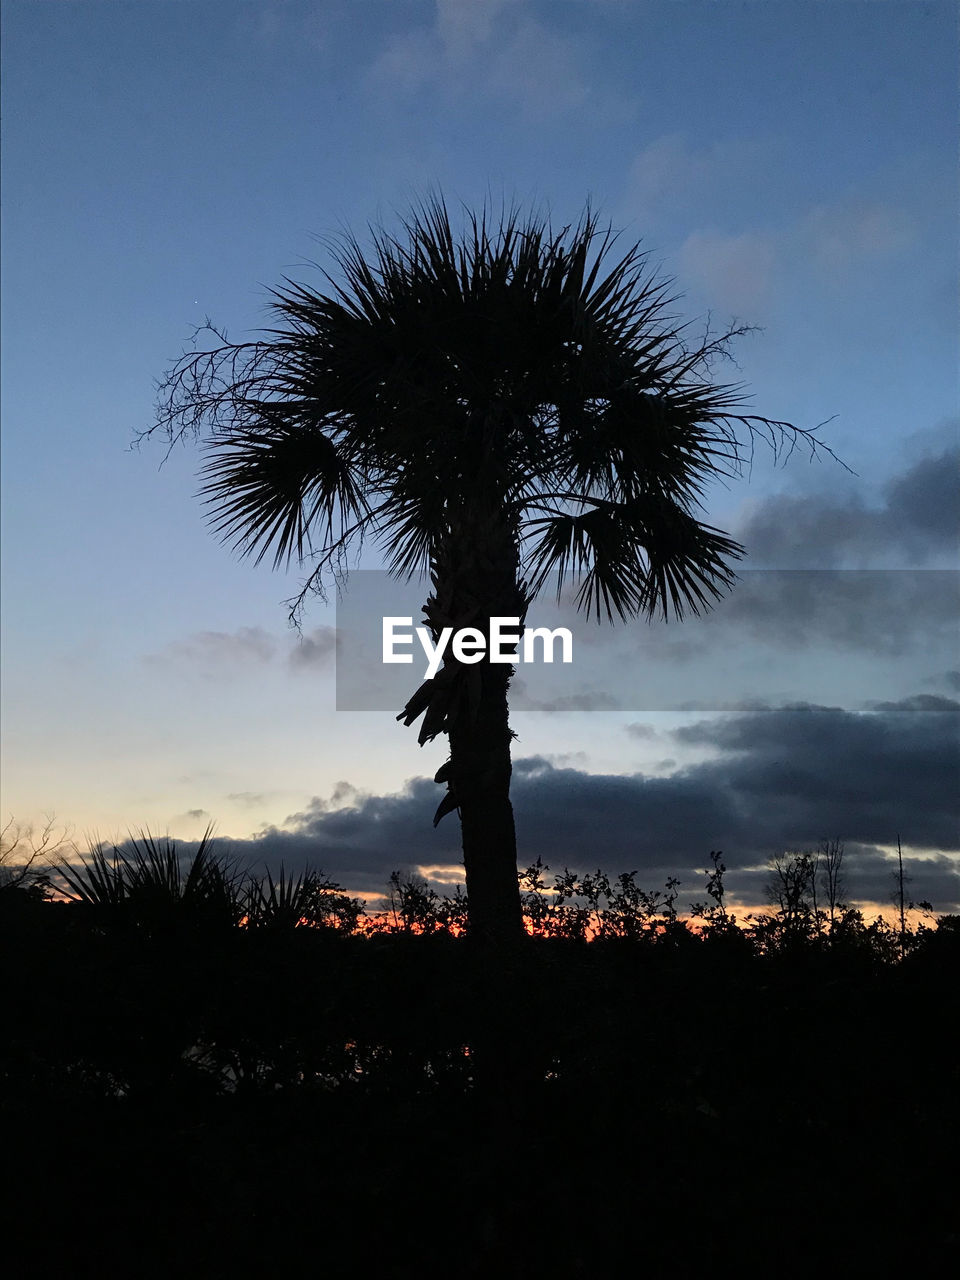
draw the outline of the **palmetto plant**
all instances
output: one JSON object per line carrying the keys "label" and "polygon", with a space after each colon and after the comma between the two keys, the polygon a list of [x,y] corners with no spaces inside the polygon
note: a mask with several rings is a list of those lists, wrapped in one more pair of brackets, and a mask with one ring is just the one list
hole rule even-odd
{"label": "palmetto plant", "polygon": [[281,866],[276,881],[268,868],[262,878],[252,877],[246,882],[243,900],[247,928],[286,929],[301,927],[338,927],[349,933],[355,928],[363,910],[361,902],[339,891],[339,886],[311,868],[306,868],[295,878]]}
{"label": "palmetto plant", "polygon": [[[334,248],[340,279],[324,273],[322,290],[288,280],[272,299],[280,325],[250,342],[233,343],[211,326],[212,342],[178,360],[162,385],[156,424],[173,441],[195,432],[205,449],[202,492],[216,530],[242,552],[281,563],[312,559],[312,572],[292,608],[297,615],[308,593],[343,568],[350,545],[370,536],[385,550],[392,573],[407,577],[426,570],[433,586],[424,615],[436,637],[442,627],[489,629],[490,617],[519,617],[554,574],[577,577],[579,606],[597,617],[699,613],[732,584],[740,546],[695,515],[710,480],[741,469],[744,445],[763,435],[775,450],[803,439],[815,451],[812,432],[743,412],[741,388],[711,381],[712,364],[743,329],[691,343],[670,314],[669,283],[654,278],[638,245],[616,254],[614,237],[588,209],[577,225],[554,231],[545,217],[508,211],[498,219],[468,213],[458,232],[439,196],[414,209],[396,236],[376,230],[369,255],[350,237]],[[509,664],[462,665],[450,654],[439,674],[416,692],[399,718],[410,724],[423,715],[420,742],[447,734],[451,756],[436,776],[448,789],[435,820],[455,809],[460,814],[471,932],[484,938],[515,938],[522,930],[510,785]]]}
{"label": "palmetto plant", "polygon": [[67,896],[93,910],[103,924],[127,924],[150,930],[188,923],[229,926],[240,922],[240,876],[227,860],[212,853],[212,828],[208,826],[191,857],[185,860],[175,841],[143,831],[117,847],[98,842],[78,864],[64,863],[57,870]]}

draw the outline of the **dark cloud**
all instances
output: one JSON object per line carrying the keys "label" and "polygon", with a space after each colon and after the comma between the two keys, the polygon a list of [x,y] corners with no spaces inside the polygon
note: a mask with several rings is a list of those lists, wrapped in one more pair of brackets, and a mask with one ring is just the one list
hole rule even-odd
{"label": "dark cloud", "polygon": [[879,712],[898,711],[923,711],[956,712],[960,709],[960,703],[950,698],[938,695],[918,694],[893,702],[877,702],[872,709]]}
{"label": "dark cloud", "polygon": [[778,568],[856,568],[904,565],[923,566],[947,556],[954,563],[960,526],[960,448],[955,443],[930,456],[924,457],[886,483],[878,503],[869,504],[855,487],[843,495],[778,495],[763,500],[736,534],[747,550],[752,566],[767,565]]}
{"label": "dark cloud", "polygon": [[879,659],[912,655],[929,658],[931,651],[952,655],[960,617],[960,573],[948,569],[828,570],[743,570],[732,590],[705,615],[686,619],[681,624],[657,624],[634,632],[634,662],[624,663],[625,645],[619,661],[611,661],[612,652],[623,642],[615,631],[607,637],[608,649],[590,656],[589,675],[605,668],[620,691],[622,706],[641,708],[640,691],[655,692],[664,702],[647,701],[648,710],[661,705],[680,707],[694,667],[709,676],[712,687],[728,690],[727,703],[736,702],[737,680],[742,685],[744,655],[750,653],[745,671],[774,685],[789,675],[796,652],[818,650],[824,663],[852,654]]}
{"label": "dark cloud", "polygon": [[910,544],[916,544],[918,550],[944,550],[955,553],[960,525],[960,448],[943,450],[940,455],[921,460],[903,475],[890,482],[885,489],[886,504],[884,510],[886,520]]}
{"label": "dark cloud", "polygon": [[[941,911],[958,909],[960,895],[956,858],[942,856],[960,851],[957,783],[960,778],[960,704],[928,695],[858,713],[830,707],[799,705],[710,720],[675,732],[682,742],[711,747],[716,757],[664,777],[590,774],[537,756],[516,760],[512,790],[523,864],[541,859],[555,869],[638,871],[642,885],[656,887],[675,874],[693,896],[702,897],[703,871],[711,849],[723,849],[732,892],[741,897],[769,876],[761,868],[770,856],[788,849],[815,847],[822,838],[840,838],[848,844],[847,879],[851,898],[884,900],[891,865],[877,847],[904,840],[913,897],[929,899]],[[338,808],[319,798],[285,824],[234,846],[253,861],[294,866],[309,861],[354,891],[382,889],[392,869],[459,864],[459,828],[452,817],[433,830],[430,820],[442,790],[422,777],[394,796],[373,796],[339,791]]]}
{"label": "dark cloud", "polygon": [[732,794],[749,824],[748,830],[767,833],[767,844],[807,843],[826,833],[862,843],[891,844],[901,832],[906,843],[920,849],[953,850],[960,846],[957,799],[960,776],[959,706],[955,701],[924,696],[858,713],[830,707],[799,705],[706,722],[676,730],[678,740],[719,750],[720,757],[696,768],[701,780],[713,779],[725,793]]}
{"label": "dark cloud", "polygon": [[[608,627],[600,640],[573,614],[563,620],[574,633],[574,665],[569,668],[526,668],[511,697],[511,707],[525,711],[551,706],[568,710],[738,710],[758,701],[787,703],[803,696],[822,702],[900,694],[921,681],[923,673],[954,660],[960,626],[960,575],[954,570],[746,570],[726,597],[705,615],[667,624],[637,622],[628,627]],[[563,682],[574,687],[551,703],[544,691]],[[937,687],[953,688],[947,676]]]}
{"label": "dark cloud", "polygon": [[420,778],[409,781],[401,794],[385,796],[363,795],[347,784],[339,783],[334,796],[351,803],[334,808],[335,801],[315,797],[303,812],[292,815],[282,827],[269,827],[249,841],[229,841],[232,850],[254,865],[297,867],[309,863],[354,892],[383,891],[392,870],[409,870],[421,865],[437,866],[460,863],[458,832],[453,824],[433,830],[431,819],[442,792],[431,780]]}
{"label": "dark cloud", "polygon": [[960,615],[960,575],[951,570],[797,570],[748,572],[716,613],[712,629],[708,618],[704,631],[716,643],[724,630],[730,640],[758,641],[782,652],[812,647],[859,652],[882,657],[929,651],[932,640],[954,642]]}

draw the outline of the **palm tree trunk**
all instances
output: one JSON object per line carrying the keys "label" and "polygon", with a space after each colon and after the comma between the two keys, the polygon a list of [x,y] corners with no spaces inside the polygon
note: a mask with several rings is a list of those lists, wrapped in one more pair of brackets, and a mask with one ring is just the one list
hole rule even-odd
{"label": "palm tree trunk", "polygon": [[509,793],[512,768],[510,754],[511,733],[508,721],[507,692],[513,666],[492,664],[485,660],[479,669],[479,702],[474,716],[458,717],[450,727],[450,759],[448,771],[452,799],[459,809],[471,937],[502,946],[514,943],[524,935],[517,871],[517,846],[513,810]]}
{"label": "palm tree trunk", "polygon": [[489,662],[491,618],[517,618],[522,633],[528,600],[520,578],[516,535],[504,519],[504,504],[494,494],[480,500],[459,504],[458,518],[443,545],[436,547],[431,572],[434,589],[423,612],[435,642],[444,627],[473,627],[485,635],[487,656],[478,664],[461,664],[448,649],[441,673],[413,696],[401,717],[409,724],[423,713],[420,743],[446,732],[451,755],[435,777],[449,788],[434,821],[456,810],[460,818],[468,907],[468,936],[474,969],[468,997],[472,1013],[471,1054],[475,1085],[497,1115],[526,1095],[522,1086],[533,1070],[523,1007],[523,983],[519,973],[526,939],[517,874],[517,840],[510,794],[512,733],[509,726],[508,694],[513,664]]}
{"label": "palm tree trunk", "polygon": [[457,525],[432,564],[433,592],[423,612],[436,642],[443,628],[474,628],[486,637],[486,653],[481,663],[459,663],[448,646],[440,674],[416,693],[401,716],[409,723],[425,710],[420,736],[421,743],[443,732],[450,738],[450,758],[435,776],[438,783],[446,783],[449,792],[437,811],[435,822],[456,809],[460,817],[471,938],[503,948],[525,937],[517,873],[517,842],[510,795],[511,767],[507,693],[514,670],[512,664],[489,661],[491,617],[517,618],[522,629],[528,600],[518,578],[518,557],[514,532],[505,526],[502,505],[492,501]]}

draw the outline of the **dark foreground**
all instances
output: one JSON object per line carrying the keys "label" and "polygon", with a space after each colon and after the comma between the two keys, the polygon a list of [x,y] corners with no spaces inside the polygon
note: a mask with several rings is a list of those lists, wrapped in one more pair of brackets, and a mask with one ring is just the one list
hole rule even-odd
{"label": "dark foreground", "polygon": [[4,922],[3,1164],[7,1177],[2,1244],[17,1276],[490,1276],[700,1275],[726,1261],[744,1275],[835,1274],[936,1274],[958,1255],[960,1072],[950,1033],[957,1015],[960,935],[951,918],[914,939],[904,957],[867,936],[756,941],[725,929],[699,938],[678,924],[640,939],[588,943],[536,938],[508,963],[494,963],[452,936],[352,936],[333,930],[90,929],[74,906],[41,905]]}

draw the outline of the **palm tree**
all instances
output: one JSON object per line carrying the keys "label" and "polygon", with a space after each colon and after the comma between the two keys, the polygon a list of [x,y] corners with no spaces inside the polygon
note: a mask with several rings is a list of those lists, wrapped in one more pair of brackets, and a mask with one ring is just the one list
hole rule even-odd
{"label": "palm tree", "polygon": [[[297,618],[307,596],[343,569],[348,546],[371,534],[388,554],[391,573],[408,577],[427,570],[433,584],[424,615],[436,636],[443,626],[489,628],[490,617],[520,617],[554,573],[579,579],[578,605],[598,618],[698,614],[732,584],[740,545],[695,517],[708,482],[742,469],[744,441],[819,448],[813,432],[743,412],[741,387],[711,381],[712,363],[745,328],[691,343],[669,312],[669,281],[655,279],[638,245],[614,256],[615,237],[588,208],[577,225],[554,231],[543,216],[468,214],[456,233],[441,196],[415,207],[396,236],[375,230],[369,256],[350,235],[333,247],[340,281],[324,272],[325,292],[286,279],[271,304],[282,325],[251,342],[234,343],[208,323],[215,344],[183,354],[162,384],[156,423],[172,442],[193,432],[205,447],[202,490],[214,528],[244,554],[273,555],[275,565],[313,557],[313,569],[290,612]],[[419,743],[447,734],[451,755],[436,777],[448,789],[434,819],[459,811],[471,933],[501,942],[521,935],[507,697],[513,667],[487,661],[466,667],[449,655],[439,674],[416,692],[399,717],[408,725],[423,717]]]}

